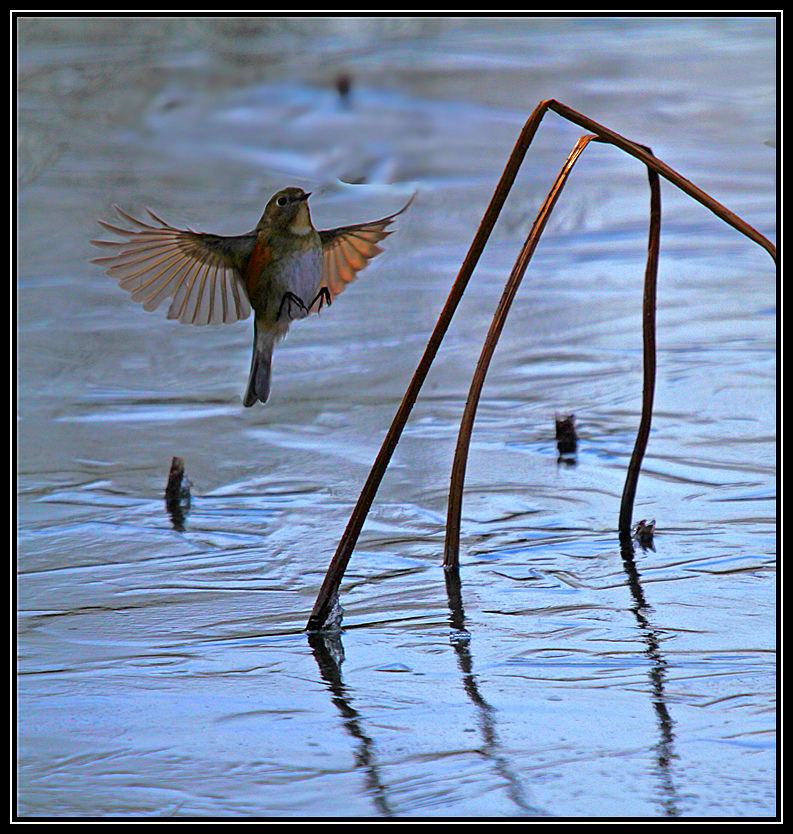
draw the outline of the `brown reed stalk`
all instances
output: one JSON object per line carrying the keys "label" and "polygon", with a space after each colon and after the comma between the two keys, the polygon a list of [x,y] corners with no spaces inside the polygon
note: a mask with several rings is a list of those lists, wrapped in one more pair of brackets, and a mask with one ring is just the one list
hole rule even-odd
{"label": "brown reed stalk", "polygon": [[550,99],[541,102],[530,115],[522,129],[456,278],[420,361],[378,453],[328,569],[307,624],[309,631],[322,628],[337,596],[339,587],[369,510],[416,399],[460,301],[489,237],[527,151],[543,117],[549,109],[594,134],[598,139],[612,144],[643,162],[648,168],[668,180],[719,217],[768,251],[776,262],[776,248],[762,235],[740,218],[643,148],[558,101]]}
{"label": "brown reed stalk", "polygon": [[660,244],[661,212],[660,179],[657,172],[648,166],[647,171],[651,194],[648,251],[644,285],[642,322],[643,334],[643,379],[642,408],[639,427],[627,473],[621,501],[618,527],[621,537],[630,536],[633,507],[639,474],[650,433],[656,374],[656,333],[655,329],[657,273]]}
{"label": "brown reed stalk", "polygon": [[666,164],[652,155],[648,148],[633,142],[558,101],[550,99],[541,103],[538,108],[550,109],[586,130],[596,134],[601,140],[612,144],[643,162],[650,168],[707,208],[722,220],[743,234],[766,250],[776,263],[776,247],[764,236],[743,220]]}
{"label": "brown reed stalk", "polygon": [[463,486],[472,430],[481,391],[491,360],[516,293],[553,209],[577,160],[590,141],[596,138],[592,133],[580,138],[566,160],[538,213],[509,276],[485,340],[473,377],[461,421],[451,475],[451,482],[447,511],[447,520],[443,567],[449,568],[457,566],[459,561],[459,541]]}
{"label": "brown reed stalk", "polygon": [[[578,142],[565,163],[540,210],[509,277],[489,330],[474,374],[460,425],[450,484],[443,566],[449,568],[459,565],[459,544],[462,498],[467,458],[476,411],[487,371],[516,292],[550,215],[578,157],[595,135],[584,135]],[[618,528],[621,533],[630,531],[633,506],[638,478],[650,431],[656,371],[655,327],[657,273],[661,223],[660,181],[657,173],[648,167],[651,196],[650,227],[643,299],[643,381],[642,410],[639,428],[627,474],[621,504]],[[642,147],[647,153],[652,154],[649,148]]]}
{"label": "brown reed stalk", "polygon": [[512,151],[456,278],[420,361],[389,428],[345,529],[320,589],[307,625],[308,631],[322,628],[337,596],[338,589],[369,510],[413,406],[475,267],[487,242],[527,151],[545,112],[545,108],[537,107],[525,124]]}

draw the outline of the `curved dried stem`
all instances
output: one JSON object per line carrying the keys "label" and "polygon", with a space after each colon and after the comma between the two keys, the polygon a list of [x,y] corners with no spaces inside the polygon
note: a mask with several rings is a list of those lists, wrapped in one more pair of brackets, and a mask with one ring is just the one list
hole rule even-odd
{"label": "curved dried stem", "polygon": [[308,631],[322,628],[331,609],[346,568],[375,495],[395,449],[413,406],[468,283],[489,237],[544,113],[544,109],[536,108],[523,127],[463,262],[423,354],[394,417],[351,515],[320,589],[307,625]]}
{"label": "curved dried stem", "polygon": [[647,147],[633,142],[556,100],[551,99],[543,102],[538,106],[550,109],[586,130],[594,133],[602,140],[612,144],[643,162],[651,170],[656,172],[714,213],[719,218],[765,249],[776,263],[776,247],[762,234],[669,166],[654,156]]}
{"label": "curved dried stem", "polygon": [[[453,285],[420,361],[378,453],[329,567],[307,624],[309,631],[322,628],[331,609],[345,571],[372,503],[417,397],[505,201],[532,140],[546,112],[551,110],[595,135],[597,139],[610,143],[643,162],[652,171],[666,179],[710,210],[718,217],[761,246],[776,260],[776,248],[763,235],[663,162],[655,158],[649,150],[628,140],[580,113],[553,99],[541,102],[530,115],[518,138]],[[633,497],[626,483],[620,519],[621,530],[626,502],[632,506]],[[637,457],[638,439],[631,464],[637,476],[643,450]]]}
{"label": "curved dried stem", "polygon": [[656,374],[656,341],[655,330],[657,273],[660,244],[661,210],[660,183],[658,173],[648,165],[647,171],[651,193],[648,250],[644,285],[642,322],[643,330],[643,380],[642,409],[639,427],[627,473],[621,501],[618,528],[621,535],[629,537],[636,489],[640,470],[650,433]]}
{"label": "curved dried stem", "polygon": [[555,205],[579,156],[595,136],[590,134],[580,138],[569,155],[540,209],[515,263],[506,284],[484,343],[473,377],[461,422],[452,470],[447,513],[447,523],[443,565],[447,568],[456,567],[459,559],[459,543],[462,497],[469,446],[476,412],[483,384],[494,352],[511,306],[526,270]]}

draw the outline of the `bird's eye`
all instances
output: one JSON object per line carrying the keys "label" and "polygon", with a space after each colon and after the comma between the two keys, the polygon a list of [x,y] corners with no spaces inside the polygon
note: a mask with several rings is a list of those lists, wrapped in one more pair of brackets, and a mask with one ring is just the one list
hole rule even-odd
{"label": "bird's eye", "polygon": [[277,198],[276,202],[278,206],[284,206],[288,203],[288,198],[284,195],[282,195]]}

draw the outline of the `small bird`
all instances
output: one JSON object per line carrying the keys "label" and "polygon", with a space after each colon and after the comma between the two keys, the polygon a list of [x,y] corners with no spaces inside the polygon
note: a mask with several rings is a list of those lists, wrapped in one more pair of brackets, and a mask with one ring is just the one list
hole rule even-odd
{"label": "small bird", "polygon": [[196,325],[230,323],[247,318],[252,307],[255,315],[253,353],[247,389],[242,403],[247,407],[267,401],[270,390],[271,361],[274,345],[285,336],[293,319],[303,318],[332,301],[382,249],[376,244],[392,232],[386,228],[407,209],[415,195],[398,211],[377,221],[318,231],[312,224],[308,204],[309,193],[298,187],[287,187],[271,197],[255,229],[240,236],[223,236],[174,228],[147,208],[156,225],[136,219],[117,206],[113,207],[133,228],[125,228],[99,220],[100,225],[124,239],[120,241],[92,240],[93,245],[112,250],[110,256],[93,259],[148,311],[154,310],[166,299],[172,299],[166,318]]}

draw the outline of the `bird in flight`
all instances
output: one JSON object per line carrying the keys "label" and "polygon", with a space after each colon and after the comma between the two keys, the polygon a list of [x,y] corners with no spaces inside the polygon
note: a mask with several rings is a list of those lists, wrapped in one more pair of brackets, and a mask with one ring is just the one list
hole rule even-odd
{"label": "bird in flight", "polygon": [[114,205],[126,226],[97,221],[122,239],[118,241],[95,240],[91,243],[109,251],[108,255],[94,259],[147,311],[153,311],[166,299],[172,300],[166,317],[188,324],[200,325],[230,323],[247,318],[254,311],[254,344],[249,379],[243,402],[246,408],[269,398],[272,354],[275,344],[285,336],[292,322],[328,305],[382,249],[376,244],[392,232],[386,228],[408,208],[414,197],[400,210],[382,219],[328,230],[316,230],[312,223],[308,205],[309,193],[295,186],[278,191],[269,201],[255,229],[239,236],[224,236],[174,228],[148,209],[152,223],[136,219]]}

